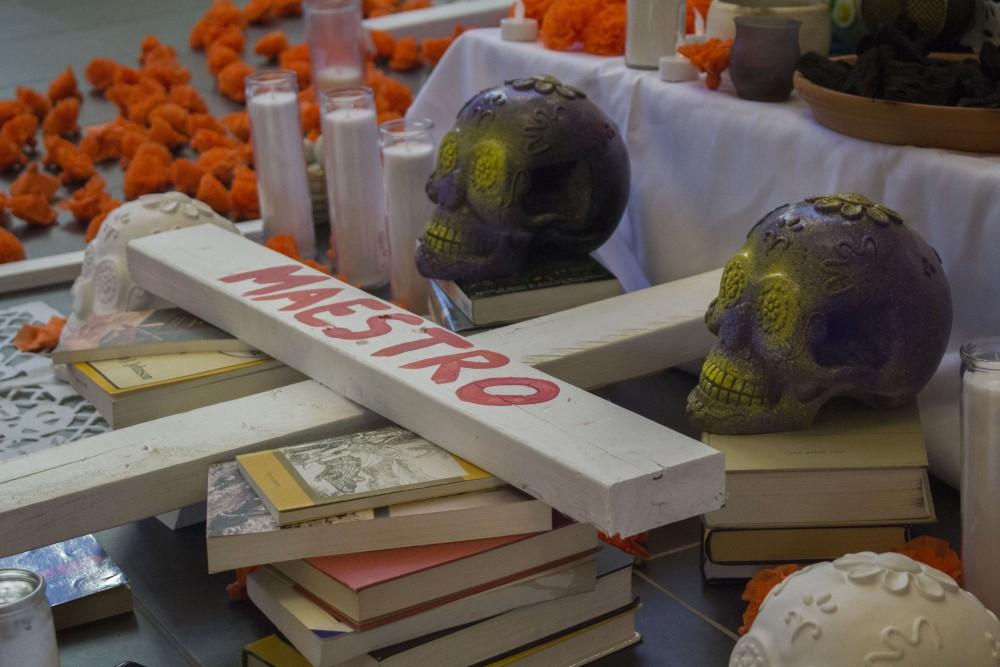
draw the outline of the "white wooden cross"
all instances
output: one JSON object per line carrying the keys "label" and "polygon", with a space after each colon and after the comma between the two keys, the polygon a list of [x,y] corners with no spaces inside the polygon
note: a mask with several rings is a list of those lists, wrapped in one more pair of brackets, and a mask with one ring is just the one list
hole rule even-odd
{"label": "white wooden cross", "polygon": [[[311,380],[292,386],[167,417],[67,445],[0,466],[0,554],[14,553],[69,537],[114,526],[203,500],[208,463],[232,459],[236,454],[327,435],[351,432],[382,423],[382,419]],[[477,335],[475,340],[581,387],[601,386],[693,360],[705,354],[714,340],[702,324],[705,307],[717,291],[720,271],[715,271]]]}

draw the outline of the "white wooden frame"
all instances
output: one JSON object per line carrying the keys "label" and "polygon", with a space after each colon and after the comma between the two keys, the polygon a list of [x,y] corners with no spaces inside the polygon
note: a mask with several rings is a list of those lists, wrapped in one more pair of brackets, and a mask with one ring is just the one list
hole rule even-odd
{"label": "white wooden frame", "polygon": [[[310,380],[279,389],[159,419],[55,448],[0,465],[0,555],[7,555],[158,514],[205,500],[208,464],[233,459],[235,455],[318,437],[352,432],[385,423],[383,419]],[[594,316],[594,304],[477,335],[476,340],[509,352],[510,356],[585,388],[597,387],[704,357],[714,340],[703,324],[704,310],[717,293],[721,269],[606,300],[600,317]]]}

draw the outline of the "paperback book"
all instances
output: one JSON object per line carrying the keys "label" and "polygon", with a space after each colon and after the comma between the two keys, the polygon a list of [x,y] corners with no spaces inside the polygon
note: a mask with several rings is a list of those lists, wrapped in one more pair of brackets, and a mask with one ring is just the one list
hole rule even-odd
{"label": "paperback book", "polygon": [[91,535],[87,535],[0,559],[0,568],[14,568],[27,569],[42,575],[46,581],[46,594],[52,609],[55,626],[59,630],[132,611],[132,597],[125,575]]}
{"label": "paperback book", "polygon": [[281,526],[401,503],[497,488],[504,484],[501,480],[409,431],[398,427],[387,428],[339,436],[308,443],[237,456],[240,471]]}
{"label": "paperback book", "polygon": [[228,352],[251,351],[251,347],[239,339],[178,308],[167,308],[155,310],[134,311],[92,316],[78,326],[64,330],[58,345],[52,353],[52,362],[57,364],[187,352]]}
{"label": "paperback book", "polygon": [[206,536],[209,572],[215,572],[242,567],[310,557],[363,552],[546,531],[552,528],[552,511],[549,506],[510,487],[382,507],[281,527],[241,474],[235,462],[210,465],[208,479]]}
{"label": "paperback book", "polygon": [[619,281],[597,261],[588,256],[580,257],[551,257],[535,262],[512,276],[493,280],[471,281],[457,281],[435,280],[434,282],[453,304],[473,325],[478,327],[515,322],[556,312],[618,295],[623,291]]}

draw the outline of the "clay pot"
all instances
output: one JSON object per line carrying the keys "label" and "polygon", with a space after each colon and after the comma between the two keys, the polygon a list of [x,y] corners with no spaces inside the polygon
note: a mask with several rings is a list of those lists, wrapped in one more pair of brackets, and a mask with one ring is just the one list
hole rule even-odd
{"label": "clay pot", "polygon": [[732,50],[729,70],[734,85],[740,97],[750,100],[776,102],[787,100],[791,92],[796,65],[800,56],[799,39],[800,21],[772,16],[736,17],[736,34]]}

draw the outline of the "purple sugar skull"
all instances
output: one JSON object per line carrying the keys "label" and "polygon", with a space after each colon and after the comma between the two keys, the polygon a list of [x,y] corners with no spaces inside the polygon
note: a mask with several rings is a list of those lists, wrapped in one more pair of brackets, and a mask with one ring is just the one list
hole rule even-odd
{"label": "purple sugar skull", "polygon": [[822,404],[836,396],[848,396],[878,407],[895,407],[913,398],[933,375],[944,353],[951,327],[952,307],[948,283],[938,254],[915,232],[904,225],[899,214],[856,193],[816,197],[772,211],[754,226],[741,250],[727,262],[718,294],[705,315],[708,328],[720,338],[704,363],[699,384],[688,397],[688,411],[709,433],[750,434],[808,428]]}
{"label": "purple sugar skull", "polygon": [[420,273],[427,277],[457,280],[476,280],[496,278],[513,274],[538,252],[584,255],[604,244],[619,222],[629,194],[630,170],[626,148],[616,127],[582,92],[549,76],[518,79],[479,93],[464,105],[452,130],[442,139],[435,171],[427,183],[427,194],[437,207],[420,240],[416,261]]}

